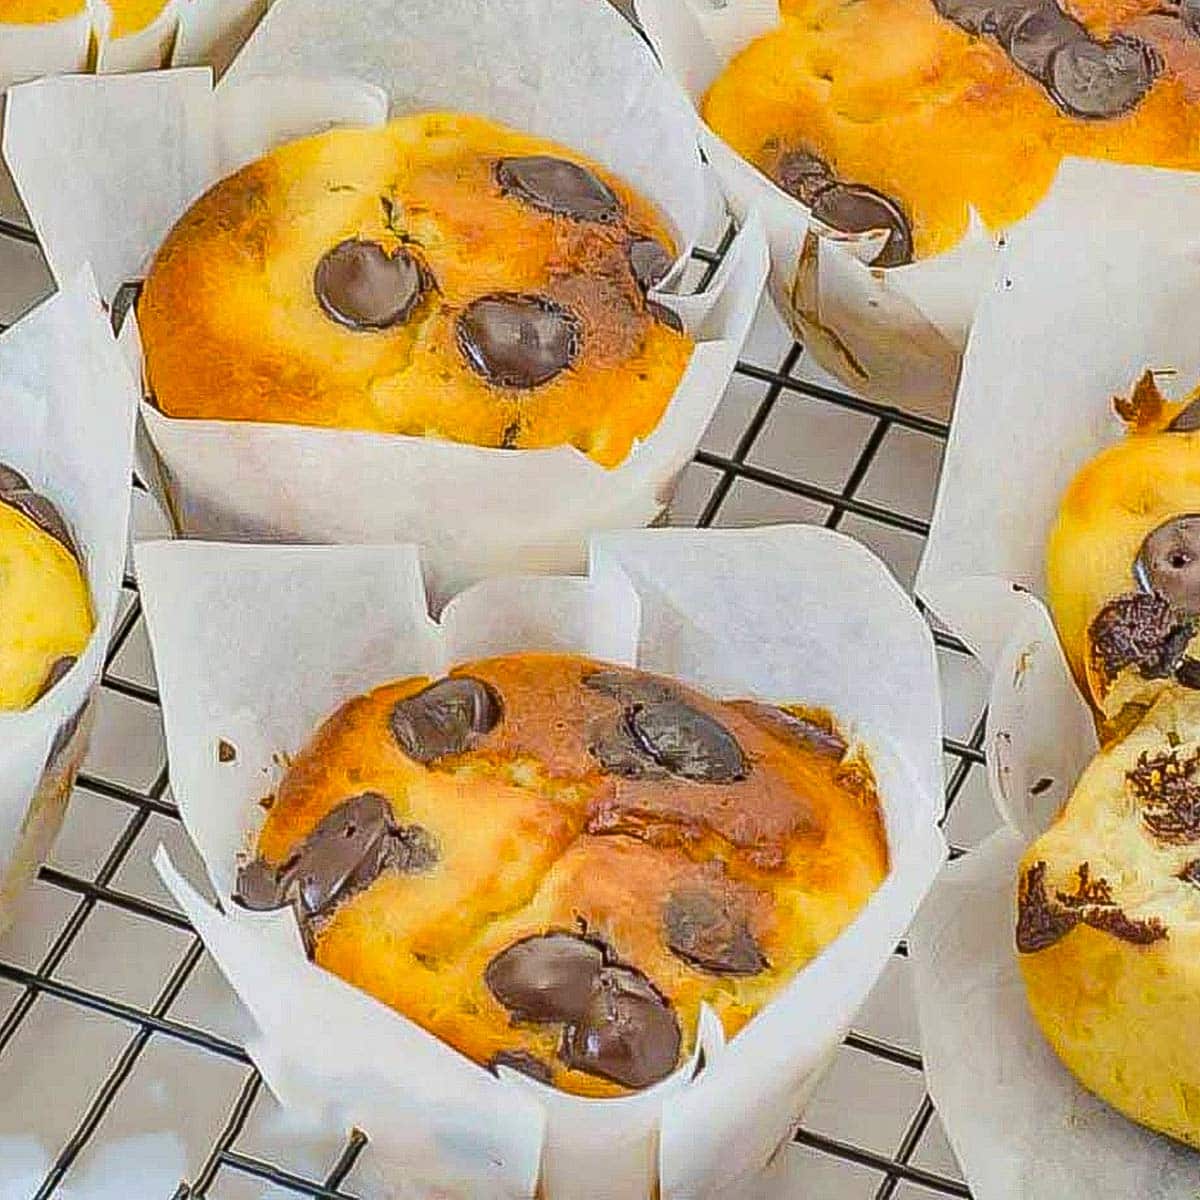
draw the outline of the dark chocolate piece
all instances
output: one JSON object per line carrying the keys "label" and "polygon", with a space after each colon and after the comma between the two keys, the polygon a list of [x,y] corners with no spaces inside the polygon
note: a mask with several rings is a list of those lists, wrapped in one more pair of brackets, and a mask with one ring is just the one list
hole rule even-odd
{"label": "dark chocolate piece", "polygon": [[734,707],[747,711],[753,719],[769,728],[776,733],[802,744],[817,754],[840,760],[847,752],[848,746],[844,738],[834,728],[797,715],[779,707],[751,701],[734,701]]}
{"label": "dark chocolate piece", "polygon": [[239,865],[234,895],[234,900],[242,907],[255,911],[272,911],[283,907],[288,903],[287,886],[293,874],[296,857],[282,868],[275,868],[260,858],[256,857]]}
{"label": "dark chocolate piece", "polygon": [[218,740],[217,754],[219,763],[226,764],[236,761],[237,757],[237,752],[233,744],[222,738]]}
{"label": "dark chocolate piece", "polygon": [[565,1028],[559,1054],[565,1065],[631,1088],[642,1089],[668,1076],[677,1064],[682,1038],[674,1011],[643,974],[629,967],[610,966],[600,973],[585,1010]]}
{"label": "dark chocolate piece", "polygon": [[630,729],[637,741],[649,756],[673,775],[694,781],[710,783],[731,783],[745,778],[749,770],[745,757],[736,739],[719,722],[681,701],[666,701],[660,703],[635,707],[628,716]]}
{"label": "dark chocolate piece", "polygon": [[652,758],[634,736],[625,720],[621,719],[601,726],[588,744],[588,751],[597,761],[604,772],[628,779],[664,779],[669,777],[668,771]]}
{"label": "dark chocolate piece", "polygon": [[389,253],[375,242],[349,238],[329,250],[318,263],[313,280],[314,292],[322,310],[339,324],[356,331],[372,331],[390,328],[407,320],[425,292],[426,275],[419,262],[403,247]]}
{"label": "dark chocolate piece", "polygon": [[470,676],[454,676],[435,682],[414,695],[396,703],[390,717],[390,729],[404,753],[416,761],[428,763],[447,755],[461,753],[469,749],[480,735],[487,734],[502,718],[501,700],[489,685]]}
{"label": "dark chocolate piece", "polygon": [[296,865],[294,879],[304,911],[310,915],[321,913],[338,900],[366,887],[375,880],[384,867],[389,831],[390,809],[385,798],[376,793],[367,792],[346,801],[328,813],[306,838]]}
{"label": "dark chocolate piece", "polygon": [[1003,7],[992,0],[933,0],[935,9],[941,17],[951,21],[973,36],[978,36],[995,29],[997,9]]}
{"label": "dark chocolate piece", "polygon": [[895,202],[872,188],[856,184],[838,183],[818,193],[812,205],[813,216],[827,225],[846,233],[862,233],[873,230],[887,230],[888,237],[870,265],[879,267],[893,267],[911,262],[913,255],[912,235],[907,218]]}
{"label": "dark chocolate piece", "polygon": [[662,243],[651,237],[635,238],[628,246],[628,256],[632,272],[639,288],[644,294],[655,286],[668,274],[675,261]]}
{"label": "dark chocolate piece", "polygon": [[[1166,427],[1169,432],[1191,433],[1200,430],[1200,397],[1190,403],[1176,415]],[[1200,0],[1196,0],[1198,10],[1200,10]]]}
{"label": "dark chocolate piece", "polygon": [[1200,841],[1200,754],[1180,760],[1177,751],[1172,751],[1152,756],[1143,751],[1134,767],[1126,773],[1126,780],[1133,797],[1141,807],[1142,820],[1148,831],[1160,842],[1180,845]]}
{"label": "dark chocolate piece", "polygon": [[682,319],[675,311],[666,305],[653,300],[647,300],[646,305],[647,311],[659,322],[679,334],[684,334],[685,328]]}
{"label": "dark chocolate piece", "polygon": [[533,155],[501,159],[496,166],[496,179],[502,191],[519,199],[542,211],[586,221],[613,221],[621,214],[621,204],[614,192],[590,170],[574,162],[547,155]]}
{"label": "dark chocolate piece", "polygon": [[1160,63],[1153,50],[1139,38],[1119,33],[1106,43],[1083,37],[1064,43],[1050,58],[1047,85],[1051,96],[1059,106],[1070,114],[1089,119],[1112,118],[1131,111],[1150,89],[1160,69]]}
{"label": "dark chocolate piece", "polygon": [[1181,614],[1200,615],[1200,514],[1188,514],[1173,518],[1157,527],[1143,541],[1133,567],[1135,580],[1143,590],[1165,596]]}
{"label": "dark chocolate piece", "polygon": [[755,975],[770,965],[752,934],[746,917],[729,898],[722,898],[703,888],[688,888],[673,892],[665,905],[663,917],[666,943],[673,953],[690,964],[713,974],[740,976]]}
{"label": "dark chocolate piece", "polygon": [[494,1072],[501,1066],[508,1067],[547,1085],[551,1085],[553,1081],[553,1067],[528,1051],[520,1049],[499,1051],[489,1060],[488,1067]]}
{"label": "dark chocolate piece", "polygon": [[810,207],[821,192],[834,185],[835,179],[830,167],[817,156],[805,150],[797,149],[784,152],[775,164],[774,179],[783,190]]}
{"label": "dark chocolate piece", "polygon": [[383,867],[405,874],[415,874],[427,872],[437,863],[441,855],[440,849],[434,836],[422,826],[416,823],[392,828],[384,854]]}
{"label": "dark chocolate piece", "polygon": [[1175,672],[1175,679],[1183,686],[1193,690],[1200,690],[1200,660],[1186,655],[1179,664]]}
{"label": "dark chocolate piece", "polygon": [[1167,929],[1160,919],[1155,917],[1146,920],[1131,918],[1121,909],[1113,907],[1087,910],[1084,919],[1085,923],[1093,928],[1135,945],[1148,945],[1167,937]]}
{"label": "dark chocolate piece", "polygon": [[514,943],[495,956],[485,970],[485,982],[495,997],[516,1020],[541,1023],[573,1021],[582,1015],[589,1004],[594,986],[604,964],[604,952],[597,943],[574,934],[558,932],[532,936]]}
{"label": "dark chocolate piece", "polygon": [[1160,595],[1141,592],[1120,596],[1106,604],[1093,620],[1089,630],[1092,655],[1101,667],[1106,678],[1112,679],[1125,667],[1133,666],[1146,678],[1166,678],[1176,669],[1194,632],[1194,623],[1177,614],[1168,600]]}
{"label": "dark chocolate piece", "polygon": [[654,678],[612,669],[592,672],[581,680],[586,688],[614,698],[627,704],[640,703],[656,703],[678,699],[679,692],[668,683]]}
{"label": "dark chocolate piece", "polygon": [[1029,9],[1018,9],[1016,19],[999,31],[1001,41],[1015,65],[1036,79],[1044,82],[1049,80],[1051,58],[1068,43],[1087,38],[1087,30],[1070,18],[1054,2],[1037,4]]}
{"label": "dark chocolate piece", "polygon": [[1032,865],[1023,875],[1018,886],[1018,913],[1016,931],[1016,946],[1020,953],[1034,953],[1053,945],[1076,927],[1080,919],[1079,914],[1054,903],[1047,894],[1045,883],[1046,862],[1039,862]]}
{"label": "dark chocolate piece", "polygon": [[580,351],[582,338],[580,322],[570,310],[543,296],[515,294],[494,294],[477,299],[463,310],[455,323],[458,346],[472,369],[498,388],[528,389],[546,383],[571,365]]}
{"label": "dark chocolate piece", "polygon": [[1184,882],[1200,888],[1200,859],[1195,859],[1186,864],[1179,873],[1178,878]]}

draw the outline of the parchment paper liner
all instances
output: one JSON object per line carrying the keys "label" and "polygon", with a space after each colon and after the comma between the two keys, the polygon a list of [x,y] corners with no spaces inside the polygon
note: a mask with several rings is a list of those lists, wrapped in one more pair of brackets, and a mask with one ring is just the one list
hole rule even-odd
{"label": "parchment paper liner", "polygon": [[[487,580],[453,599],[436,625],[428,615],[414,547],[262,547],[180,542],[143,543],[135,553],[160,684],[175,797],[227,915],[207,907],[160,856],[161,869],[261,1030],[249,1049],[270,1084],[289,1104],[343,1102],[337,1113],[396,1156],[398,1177],[435,1182],[451,1194],[531,1196],[537,1177],[549,1198],[666,1197],[742,1196],[790,1130],[812,1085],[899,938],[946,851],[935,821],[940,808],[940,711],[934,655],[927,627],[879,561],[851,539],[809,526],[753,531],[640,531],[593,538],[589,578],[511,578]],[[291,918],[252,916],[229,902],[236,861],[261,798],[278,778],[277,752],[296,750],[337,703],[392,676],[442,671],[454,661],[513,649],[575,650],[676,675],[717,694],[812,702],[835,711],[851,738],[865,745],[879,779],[888,825],[893,871],[852,927],[809,966],[727,1047],[710,1013],[701,1031],[707,1066],[695,1080],[686,1069],[651,1093],[623,1101],[583,1101],[510,1076],[499,1082],[415,1026],[306,962]],[[236,762],[219,764],[215,744],[223,736],[237,748]]]}
{"label": "parchment paper liner", "polygon": [[117,607],[125,558],[136,390],[113,341],[90,275],[84,270],[54,297],[0,336],[0,461],[21,471],[34,486],[57,504],[80,545],[97,623],[89,645],[66,677],[28,710],[0,713],[0,929],[12,921],[12,905],[48,852],[61,825],[77,769],[86,750],[92,702]]}
{"label": "parchment paper liner", "polygon": [[[990,234],[973,212],[968,232],[953,250],[909,265],[881,270],[865,266],[878,247],[877,237],[840,234],[810,220],[810,211],[740,156],[699,118],[698,109],[706,91],[734,55],[779,24],[779,0],[729,0],[719,5],[680,3],[676,0],[636,0],[637,14],[666,69],[696,106],[700,141],[736,215],[754,206],[763,214],[772,253],[771,294],[815,360],[856,390],[873,399],[936,418],[947,418],[951,412],[961,355],[976,304],[995,274],[998,236]],[[1106,192],[1076,199],[1082,207],[1065,213],[1068,224],[1123,202],[1127,171],[1138,169],[1121,167],[1118,174],[1104,177]]]}
{"label": "parchment paper liner", "polygon": [[[142,473],[184,536],[285,542],[419,542],[425,551],[430,584],[440,596],[497,570],[572,571],[583,569],[588,531],[650,524],[661,513],[726,387],[766,277],[767,256],[761,223],[751,214],[706,291],[694,296],[657,295],[680,314],[698,344],[660,425],[617,469],[606,471],[575,449],[502,451],[431,439],[275,424],[171,419],[144,402]],[[43,80],[12,91],[5,150],[53,271],[59,278],[83,257],[94,262],[105,295],[140,273],[176,217],[205,186],[282,140],[338,122],[380,123],[387,117],[386,95],[375,85],[351,80],[247,76],[240,66],[213,92],[204,71],[168,72],[121,78]],[[690,133],[690,116],[645,53],[631,46],[608,73],[608,86],[627,99],[637,120],[614,129],[608,117],[598,118],[588,90],[603,60],[577,78],[573,101],[546,106],[542,92],[550,67],[530,48],[516,77],[458,74],[438,48],[450,16],[430,13],[401,26],[407,35],[422,29],[430,43],[395,52],[397,64],[426,72],[411,84],[417,107],[460,106],[559,138],[607,163],[642,188],[672,218],[684,247],[694,243],[715,200]],[[469,60],[510,61],[490,36],[520,40],[526,27],[516,17],[548,0],[496,0],[486,11],[506,10],[515,24],[480,22]],[[599,56],[633,33],[605,21],[590,53]],[[132,361],[140,361],[136,331],[128,320],[122,334]],[[407,91],[396,97],[397,112],[411,107]]]}
{"label": "parchment paper liner", "polygon": [[947,868],[909,936],[929,1084],[948,1134],[979,1200],[1181,1200],[1194,1197],[1200,1182],[1200,1157],[1134,1126],[1083,1091],[1046,1046],[1027,1011],[1013,944],[1015,868],[1022,847],[1050,822],[1097,748],[1091,713],[1074,685],[1044,604],[1044,549],[1064,489],[1081,465],[1124,435],[1111,403],[1151,367],[1165,392],[1180,397],[1200,382],[1200,352],[1188,314],[1200,296],[1200,181],[1192,174],[1122,167],[1120,203],[1095,211],[1084,221],[1067,220],[1080,204],[1112,187],[1111,166],[1076,160],[1065,162],[1049,200],[1009,236],[997,282],[980,304],[969,342],[933,523],[915,588],[929,606],[973,647],[992,677],[986,738],[989,790],[1008,827],[977,852]]}

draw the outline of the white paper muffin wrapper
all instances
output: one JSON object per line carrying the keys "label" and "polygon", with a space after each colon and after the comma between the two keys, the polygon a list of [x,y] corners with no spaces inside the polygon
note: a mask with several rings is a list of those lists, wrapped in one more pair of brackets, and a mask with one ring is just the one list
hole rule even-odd
{"label": "white paper muffin wrapper", "polygon": [[[549,18],[550,0],[497,0],[469,22],[436,0],[413,0],[371,23],[357,10],[353,36],[329,13],[304,26],[303,47],[321,49],[331,68],[350,61],[364,70],[358,78],[310,76],[311,53],[299,60],[286,49],[301,5],[280,4],[245,53],[254,65],[269,61],[298,73],[283,78],[251,75],[241,61],[214,93],[201,70],[115,78],[42,80],[11,92],[5,151],[53,272],[60,278],[82,260],[92,261],[106,296],[142,272],[173,222],[205,187],[281,141],[337,123],[379,124],[392,112],[449,106],[474,111],[560,140],[602,161],[653,199],[672,222],[686,254],[711,218],[715,192],[699,160],[687,111],[634,36],[604,4],[581,10],[569,29]],[[429,585],[441,596],[499,570],[575,571],[583,569],[588,531],[648,525],[660,515],[726,388],[768,272],[762,223],[751,213],[707,289],[694,297],[654,293],[677,311],[698,344],[659,426],[616,469],[606,470],[573,448],[504,451],[424,438],[266,423],[176,420],[143,403],[142,424],[154,454],[140,465],[182,535],[220,539],[320,543],[413,541],[423,546]],[[588,62],[572,73],[560,68],[564,49],[527,32],[547,25],[562,39],[581,42]],[[384,70],[350,52],[363,30],[398,29],[381,37]],[[597,113],[594,94],[620,96],[628,109],[620,121]],[[132,362],[140,358],[135,328],[122,331]],[[507,70],[478,71],[478,62],[511,64]]]}
{"label": "white paper muffin wrapper", "polygon": [[[26,836],[44,853],[54,832],[29,805],[40,791],[54,739],[84,707],[98,680],[118,603],[125,556],[137,390],[115,346],[89,272],[83,271],[57,294],[0,337],[0,461],[18,470],[57,505],[79,544],[97,625],[84,652],[65,678],[26,711],[0,713],[0,880],[16,871],[27,877],[37,865]],[[0,905],[0,925],[9,920],[12,893]],[[60,795],[47,801],[59,807]]]}
{"label": "white paper muffin wrapper", "polygon": [[1112,406],[1150,368],[1167,394],[1181,398],[1200,382],[1200,351],[1188,313],[1200,295],[1200,180],[1192,174],[1123,167],[1121,201],[1077,222],[1070,215],[1109,187],[1112,167],[1078,160],[1065,162],[1052,197],[1008,238],[998,279],[982,300],[969,341],[932,527],[915,587],[919,596],[974,649],[992,675],[986,740],[989,790],[1009,829],[945,871],[909,937],[929,1087],[978,1200],[1184,1200],[1200,1188],[1200,1157],[1129,1123],[1082,1090],[1046,1045],[1027,1011],[1013,944],[1015,873],[1021,847],[1046,828],[1098,747],[1090,710],[1072,680],[1044,602],[1044,550],[1064,490],[1081,465],[1125,434]]}
{"label": "white paper muffin wrapper", "polygon": [[[271,547],[174,541],[141,544],[136,559],[161,690],[174,793],[225,914],[201,900],[160,853],[160,869],[259,1027],[250,1051],[272,1088],[292,1107],[326,1107],[395,1158],[397,1178],[439,1185],[439,1195],[532,1197],[537,1186],[548,1200],[645,1200],[657,1185],[665,1198],[747,1197],[764,1166],[789,1134],[811,1087],[885,963],[946,854],[940,831],[941,731],[935,656],[925,623],[878,560],[852,540],[815,527],[780,527],[756,531],[639,531],[593,538],[588,578],[509,577],[482,582],[450,601],[437,624],[428,615],[415,547]],[[716,1018],[707,1009],[698,1034],[707,1064],[696,1079],[689,1065],[655,1088],[624,1100],[593,1101],[570,1096],[509,1073],[500,1081],[404,1018],[307,962],[291,915],[251,915],[230,903],[237,861],[260,811],[255,804],[279,779],[279,753],[295,752],[337,704],[392,677],[441,672],[465,658],[534,649],[578,652],[673,675],[716,694],[825,705],[869,756],[878,777],[892,854],[890,875],[856,920],[727,1046]],[[220,737],[236,746],[235,762],[218,762]]]}
{"label": "white paper muffin wrapper", "polygon": [[[729,0],[713,5],[677,0],[636,0],[637,13],[666,70],[696,107],[699,138],[736,214],[757,207],[764,219],[772,252],[771,294],[814,359],[853,388],[875,400],[935,418],[950,416],[961,356],[976,305],[994,278],[1001,234],[990,234],[975,215],[964,238],[951,251],[904,266],[882,270],[865,265],[879,248],[878,236],[842,234],[812,221],[809,209],[787,194],[731,148],[697,114],[706,91],[738,52],[780,23],[778,0]],[[1075,195],[1075,209],[1052,206],[1064,219],[1063,229],[1123,204],[1127,188],[1136,189],[1135,168],[1112,166],[1109,173],[1094,177],[1101,189],[1089,195]]]}

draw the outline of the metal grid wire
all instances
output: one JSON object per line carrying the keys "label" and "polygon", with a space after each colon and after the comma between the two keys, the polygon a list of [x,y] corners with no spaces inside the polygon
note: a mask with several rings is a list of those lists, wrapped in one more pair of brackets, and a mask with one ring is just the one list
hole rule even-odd
{"label": "metal grid wire", "polygon": [[[76,788],[109,801],[127,815],[98,869],[91,877],[46,865],[39,880],[72,906],[36,965],[22,965],[0,958],[0,979],[15,986],[16,998],[0,1023],[0,1079],[6,1051],[44,997],[115,1019],[131,1032],[98,1088],[75,1116],[73,1126],[30,1200],[54,1198],[149,1046],[158,1038],[183,1043],[245,1070],[243,1081],[201,1168],[172,1194],[146,1200],[196,1200],[220,1193],[220,1181],[237,1174],[278,1188],[290,1196],[351,1200],[345,1183],[368,1144],[363,1134],[351,1134],[329,1172],[320,1178],[307,1178],[238,1146],[239,1140],[265,1090],[242,1045],[172,1015],[173,1006],[206,954],[188,921],[172,909],[117,886],[114,882],[138,837],[152,820],[179,821],[163,765],[148,787],[132,786],[85,770]],[[734,488],[742,481],[822,507],[824,525],[835,529],[851,516],[858,534],[872,527],[925,538],[929,522],[863,496],[860,489],[892,430],[909,430],[937,439],[939,454],[949,431],[946,423],[905,413],[801,376],[803,348],[793,342],[776,362],[739,361],[736,376],[765,386],[728,453],[702,449],[695,458],[712,487],[689,523],[702,527],[718,523]],[[920,1082],[921,1058],[911,1047],[862,1031],[852,1031],[845,1046],[906,1074],[919,1097],[891,1154],[801,1126],[794,1139],[808,1153],[846,1167],[865,1168],[874,1200],[927,1196],[970,1197],[970,1191],[957,1175],[919,1164],[918,1148],[935,1118],[934,1107]],[[187,945],[153,1001],[144,1006],[64,978],[59,969],[91,920],[108,908],[187,936]],[[842,486],[834,487],[754,463],[774,411],[795,397],[858,415],[872,424]],[[138,705],[158,707],[157,690],[114,673],[113,665],[142,619],[135,579],[124,579],[128,602],[108,647],[102,686],[105,692]],[[982,717],[966,739],[947,738],[946,818],[953,812],[969,778],[981,772]],[[702,287],[720,262],[731,233],[718,247],[695,251]],[[934,634],[943,663],[969,654],[960,641],[935,628]],[[0,251],[6,239],[35,242],[27,228],[0,220]],[[840,1186],[824,1194],[841,1200]],[[903,942],[894,954],[907,956]]]}

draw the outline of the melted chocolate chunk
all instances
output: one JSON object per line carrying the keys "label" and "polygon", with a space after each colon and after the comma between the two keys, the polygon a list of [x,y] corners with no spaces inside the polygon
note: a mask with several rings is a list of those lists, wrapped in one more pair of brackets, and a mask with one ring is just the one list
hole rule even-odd
{"label": "melted chocolate chunk", "polygon": [[846,233],[863,233],[874,230],[888,230],[887,238],[871,265],[879,267],[892,267],[912,262],[913,242],[908,220],[894,201],[873,189],[862,185],[838,183],[818,193],[812,205],[813,216],[827,225]]}
{"label": "melted chocolate chunk", "polygon": [[235,747],[225,739],[219,739],[217,751],[218,755],[218,761],[223,764],[227,764],[236,761],[237,757],[237,752]]}
{"label": "melted chocolate chunk", "polygon": [[663,244],[653,237],[635,238],[628,246],[628,256],[631,268],[638,286],[643,293],[647,292],[661,281],[667,275],[674,263],[674,259]]}
{"label": "melted chocolate chunk", "polygon": [[439,681],[394,705],[389,727],[404,753],[416,761],[428,763],[447,755],[461,753],[471,748],[479,736],[488,733],[502,718],[502,706],[499,697],[489,685],[470,676],[454,676]]}
{"label": "melted chocolate chunk", "polygon": [[664,304],[651,300],[647,300],[646,305],[647,310],[655,319],[675,332],[682,335],[685,331],[685,326],[680,316],[675,311]]}
{"label": "melted chocolate chunk", "polygon": [[653,678],[616,670],[596,671],[582,679],[583,685],[589,689],[614,698],[628,704],[639,703],[649,704],[676,700],[679,696],[678,691],[668,683]]}
{"label": "melted chocolate chunk", "polygon": [[1200,754],[1180,760],[1176,750],[1152,756],[1146,751],[1140,755],[1136,765],[1125,775],[1132,797],[1140,804],[1143,824],[1156,839],[1167,844],[1188,844],[1200,840]]}
{"label": "melted chocolate chunk", "polygon": [[1194,623],[1179,616],[1166,598],[1160,595],[1141,592],[1120,596],[1103,607],[1089,628],[1092,654],[1109,680],[1126,667],[1133,666],[1147,679],[1166,678],[1177,668],[1194,631]]}
{"label": "melted chocolate chunk", "polygon": [[670,774],[648,754],[633,735],[625,721],[621,720],[605,725],[595,734],[588,746],[589,753],[596,759],[603,771],[627,779],[666,779]]}
{"label": "melted chocolate chunk", "polygon": [[[1190,433],[1200,430],[1200,399],[1196,399],[1179,412],[1165,428],[1170,432]],[[1197,7],[1200,8],[1200,0],[1196,0]]]}
{"label": "melted chocolate chunk", "polygon": [[556,1023],[577,1020],[588,1007],[596,981],[604,965],[603,947],[588,939],[570,933],[547,933],[526,938],[511,945],[494,957],[485,970],[485,981],[494,996],[510,1013],[515,1020],[539,1023]]}
{"label": "melted chocolate chunk", "polygon": [[498,1067],[508,1067],[547,1085],[551,1085],[553,1081],[553,1067],[528,1051],[517,1049],[498,1051],[489,1061],[488,1066],[494,1073]]}
{"label": "melted chocolate chunk", "polygon": [[1084,118],[1097,119],[1112,118],[1131,111],[1141,100],[1152,85],[1160,69],[1160,63],[1153,50],[1138,38],[1119,33],[1106,43],[1086,38],[1075,39],[1062,45],[1050,58],[1047,83],[1052,99],[1068,113]]}
{"label": "melted chocolate chunk", "polygon": [[750,770],[737,739],[717,721],[682,701],[676,700],[634,707],[627,717],[629,727],[636,741],[648,756],[674,776],[705,783],[731,783],[745,778]]}
{"label": "melted chocolate chunk", "polygon": [[440,856],[433,836],[420,825],[394,826],[386,797],[369,791],[348,800],[329,812],[314,828],[291,858],[277,869],[258,857],[239,866],[234,898],[242,907],[262,911],[294,906],[306,937],[311,932],[305,925],[311,918],[328,913],[337,903],[370,886],[384,871],[395,870],[410,874],[428,870]]}
{"label": "melted chocolate chunk", "polygon": [[1194,690],[1200,690],[1200,660],[1190,657],[1184,657],[1175,671],[1175,678],[1182,686]]}
{"label": "melted chocolate chunk", "polygon": [[1017,17],[1006,27],[999,30],[1001,41],[1015,65],[1041,82],[1050,78],[1050,62],[1059,49],[1068,43],[1087,38],[1087,30],[1070,18],[1054,3],[1042,3],[1028,9],[1017,9]]}
{"label": "melted chocolate chunk", "polygon": [[571,365],[580,351],[582,339],[580,321],[570,310],[540,295],[496,294],[477,299],[463,310],[456,321],[456,334],[459,348],[473,370],[497,387],[527,389],[546,383]]}
{"label": "melted chocolate chunk", "polygon": [[818,754],[839,760],[845,756],[848,746],[844,738],[832,727],[797,715],[779,707],[750,701],[734,702],[734,707],[744,710],[757,722],[766,726],[773,732],[798,743]]}
{"label": "melted chocolate chunk", "polygon": [[1046,864],[1038,861],[1029,868],[1019,883],[1016,943],[1020,953],[1033,953],[1045,949],[1060,940],[1081,923],[1133,944],[1146,945],[1168,937],[1167,929],[1159,918],[1131,918],[1112,901],[1110,884],[1104,879],[1091,879],[1088,863],[1079,864],[1077,890],[1072,893],[1057,892],[1053,900],[1049,898],[1045,885]]}
{"label": "melted chocolate chunk", "polygon": [[621,204],[614,192],[590,170],[573,162],[545,154],[501,159],[496,166],[496,179],[504,194],[514,196],[540,210],[581,220],[610,222],[618,218],[621,212]]}
{"label": "melted chocolate chunk", "polygon": [[1195,859],[1186,864],[1179,873],[1178,878],[1184,882],[1200,888],[1200,859]]}
{"label": "melted chocolate chunk", "polygon": [[757,974],[769,967],[769,963],[752,934],[746,917],[732,901],[700,888],[689,888],[674,892],[665,905],[663,919],[667,946],[680,958],[703,971],[723,975],[746,976]]}
{"label": "melted chocolate chunk", "polygon": [[1159,526],[1148,535],[1143,542],[1133,567],[1135,580],[1143,590],[1164,596],[1183,614],[1200,616],[1200,515],[1188,514],[1173,518]]}
{"label": "melted chocolate chunk", "polygon": [[643,974],[629,967],[610,966],[599,974],[585,1010],[565,1028],[559,1054],[565,1065],[634,1089],[644,1088],[668,1076],[677,1064],[682,1038],[674,1011]]}
{"label": "melted chocolate chunk", "polygon": [[775,166],[774,178],[781,188],[810,208],[820,193],[834,185],[835,179],[829,166],[817,156],[805,150],[799,149],[782,153]]}
{"label": "melted chocolate chunk", "polygon": [[1021,878],[1018,890],[1018,913],[1016,931],[1016,946],[1020,953],[1034,953],[1047,948],[1060,940],[1076,927],[1080,920],[1079,914],[1054,903],[1047,894],[1045,883],[1046,862],[1039,862],[1032,865]]}
{"label": "melted chocolate chunk", "polygon": [[371,331],[389,328],[406,321],[420,300],[426,288],[426,275],[420,264],[407,250],[400,248],[390,254],[375,242],[349,238],[329,250],[318,263],[313,280],[314,293],[322,309],[336,322],[355,331]]}

